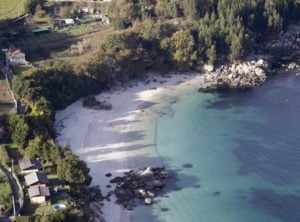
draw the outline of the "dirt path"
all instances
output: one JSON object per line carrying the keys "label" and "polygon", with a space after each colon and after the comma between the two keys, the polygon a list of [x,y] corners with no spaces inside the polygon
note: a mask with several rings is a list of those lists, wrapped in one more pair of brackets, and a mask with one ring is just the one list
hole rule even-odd
{"label": "dirt path", "polygon": [[[4,172],[6,175],[10,184],[14,198],[15,204],[15,209],[16,215],[18,215],[20,211],[22,203],[21,197],[20,194],[19,188],[16,181],[13,176],[4,166],[0,164],[0,170]],[[13,214],[12,215],[13,217]]]}

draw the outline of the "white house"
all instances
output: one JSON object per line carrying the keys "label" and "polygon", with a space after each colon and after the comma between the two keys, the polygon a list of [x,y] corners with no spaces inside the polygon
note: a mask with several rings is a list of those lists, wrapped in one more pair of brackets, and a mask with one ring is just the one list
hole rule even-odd
{"label": "white house", "polygon": [[64,19],[66,25],[71,25],[75,24],[74,19]]}
{"label": "white house", "polygon": [[29,199],[30,197],[30,202],[33,204],[44,204],[50,201],[50,193],[49,188],[44,186],[40,186],[36,185],[37,186],[33,186],[28,189]]}
{"label": "white house", "polygon": [[82,9],[78,9],[78,13],[93,14],[95,13],[95,9],[93,8],[80,8]]}
{"label": "white house", "polygon": [[11,47],[7,50],[6,55],[8,63],[12,65],[19,64],[26,64],[27,62],[25,58],[25,53],[22,52],[20,48],[12,47]]}

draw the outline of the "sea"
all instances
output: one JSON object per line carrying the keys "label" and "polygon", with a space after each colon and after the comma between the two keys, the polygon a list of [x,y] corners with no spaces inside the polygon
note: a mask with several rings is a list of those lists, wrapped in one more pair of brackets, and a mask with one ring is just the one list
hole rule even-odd
{"label": "sea", "polygon": [[264,85],[252,90],[205,93],[199,92],[193,88],[178,92],[174,91],[175,100],[164,107],[162,112],[153,122],[156,128],[155,133],[155,143],[158,157],[165,166],[175,172],[175,176],[165,192],[155,199],[155,203],[151,207],[141,206],[131,217],[131,222],[287,222],[300,222],[300,78],[289,72],[282,71],[276,74],[272,74]]}

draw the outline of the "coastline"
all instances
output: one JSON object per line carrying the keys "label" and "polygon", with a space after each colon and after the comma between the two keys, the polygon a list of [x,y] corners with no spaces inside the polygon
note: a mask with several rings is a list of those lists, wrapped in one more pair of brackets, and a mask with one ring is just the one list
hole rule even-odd
{"label": "coastline", "polygon": [[[113,189],[105,187],[109,184],[110,177],[104,175],[111,172],[112,177],[119,176],[125,171],[129,169],[160,165],[162,164],[159,157],[159,153],[156,149],[155,140],[155,122],[158,116],[164,114],[161,105],[164,107],[170,106],[177,99],[174,91],[178,94],[181,89],[192,84],[199,87],[201,74],[172,74],[167,77],[156,76],[147,84],[138,82],[130,88],[101,93],[96,98],[101,101],[105,100],[112,104],[113,108],[109,111],[102,111],[94,110],[82,107],[82,100],[77,101],[65,109],[57,112],[55,125],[58,135],[56,139],[59,145],[63,145],[68,144],[74,153],[86,162],[90,169],[90,173],[93,178],[92,185],[99,185],[104,196]],[[102,209],[104,218],[108,221],[123,222],[130,221],[131,212],[127,210],[123,210],[120,206],[114,203],[114,197],[111,197],[111,201],[105,201]]]}

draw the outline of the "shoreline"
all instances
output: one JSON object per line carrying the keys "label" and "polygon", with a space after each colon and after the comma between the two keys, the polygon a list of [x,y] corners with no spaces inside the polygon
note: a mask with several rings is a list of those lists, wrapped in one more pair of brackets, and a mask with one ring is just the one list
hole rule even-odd
{"label": "shoreline", "polygon": [[[161,108],[160,105],[171,105],[176,99],[174,92],[176,87],[176,95],[180,87],[188,86],[192,83],[197,85],[202,74],[188,73],[190,74],[171,74],[168,78],[157,75],[155,75],[150,83],[138,82],[131,87],[110,92],[104,92],[96,96],[97,100],[101,101],[105,100],[111,103],[113,108],[109,111],[88,109],[82,106],[82,100],[77,101],[63,110],[56,112],[55,128],[58,133],[56,140],[59,145],[64,145],[68,144],[73,152],[86,162],[90,169],[90,173],[93,178],[92,185],[99,185],[104,196],[113,188],[107,188],[110,179],[116,176],[120,176],[126,170],[158,165],[162,165],[155,143],[155,122],[159,115],[164,115],[160,112]],[[121,206],[114,203],[115,199],[112,195],[111,201],[105,201],[104,205],[101,209],[104,217],[107,221],[122,222],[130,221],[131,212],[121,209]],[[111,173],[113,177],[105,177],[106,173]]]}

